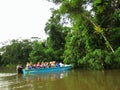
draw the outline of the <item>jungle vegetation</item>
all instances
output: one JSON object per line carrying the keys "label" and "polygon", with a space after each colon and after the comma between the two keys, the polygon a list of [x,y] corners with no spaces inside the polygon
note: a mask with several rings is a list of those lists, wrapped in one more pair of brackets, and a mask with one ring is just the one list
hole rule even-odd
{"label": "jungle vegetation", "polygon": [[5,46],[0,49],[2,53],[0,56],[0,64],[2,65],[15,64],[20,64],[18,63],[24,64],[28,61],[35,63],[38,61],[55,61],[73,64],[75,68],[76,67],[90,69],[94,70],[113,69],[120,69],[120,16],[120,1],[118,0],[48,0],[46,1],[52,2],[57,5],[59,5],[59,8],[57,9],[52,8],[51,10],[52,14],[47,23],[46,21],[45,31],[48,36],[46,40],[41,41],[37,40],[33,41],[27,40],[20,41],[16,40],[12,40],[10,45]]}

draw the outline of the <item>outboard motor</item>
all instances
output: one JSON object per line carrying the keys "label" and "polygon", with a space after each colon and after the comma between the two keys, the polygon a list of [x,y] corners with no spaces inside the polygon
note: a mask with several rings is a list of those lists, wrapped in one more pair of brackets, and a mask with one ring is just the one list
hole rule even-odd
{"label": "outboard motor", "polygon": [[23,66],[21,65],[17,65],[16,69],[18,74],[23,74],[23,70],[22,72]]}

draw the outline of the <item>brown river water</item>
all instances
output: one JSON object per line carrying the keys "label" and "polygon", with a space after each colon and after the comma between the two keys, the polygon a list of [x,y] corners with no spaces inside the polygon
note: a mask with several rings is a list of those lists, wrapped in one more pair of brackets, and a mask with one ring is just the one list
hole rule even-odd
{"label": "brown river water", "polygon": [[33,75],[18,75],[15,70],[5,69],[1,69],[0,72],[0,90],[120,90],[120,70],[115,70],[97,71],[79,70],[72,70],[64,72],[56,72]]}

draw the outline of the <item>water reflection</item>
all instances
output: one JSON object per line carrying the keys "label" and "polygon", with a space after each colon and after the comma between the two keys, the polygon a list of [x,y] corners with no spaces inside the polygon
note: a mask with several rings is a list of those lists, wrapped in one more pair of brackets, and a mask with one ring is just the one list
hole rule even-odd
{"label": "water reflection", "polygon": [[52,73],[54,72],[50,73],[44,73],[31,75],[26,75],[22,77],[25,78],[27,82],[29,82],[33,80],[42,81],[48,80],[51,81],[58,79],[63,79],[61,78],[67,77],[68,71],[64,72],[56,72]]}
{"label": "water reflection", "polygon": [[8,77],[17,75],[17,73],[0,73],[0,78],[3,77]]}
{"label": "water reflection", "polygon": [[[42,73],[44,74],[40,73],[42,74],[27,75],[17,75],[17,78],[16,78],[18,82],[21,81],[21,82],[15,85],[12,85],[11,89],[12,87],[12,90],[20,89],[23,90],[21,89],[28,90],[33,90],[31,89],[36,90],[37,90],[41,88],[42,89],[43,89],[47,86],[48,82],[52,82],[58,79],[64,79],[62,78],[67,77],[68,73],[68,71],[66,72],[58,72],[54,73],[56,72],[52,73]],[[23,79],[23,83],[22,81]]]}
{"label": "water reflection", "polygon": [[78,70],[72,70],[68,72],[49,73],[48,73],[32,75],[18,75],[15,73],[0,73],[0,90],[120,90],[120,70],[114,70],[100,71],[96,71]]}
{"label": "water reflection", "polygon": [[0,90],[3,90],[1,89],[5,90],[9,90],[8,86],[12,85],[16,79],[14,77],[18,74],[16,73],[0,73]]}
{"label": "water reflection", "polygon": [[[72,81],[70,82],[69,82],[71,89],[73,86],[75,90],[120,90],[120,85],[119,87],[120,83],[120,70],[115,70],[99,71],[92,71],[80,70],[76,70],[78,71],[74,71],[72,74],[74,75],[71,75],[75,77],[68,80]],[[78,87],[79,85],[79,89]],[[77,73],[74,73],[75,72]]]}

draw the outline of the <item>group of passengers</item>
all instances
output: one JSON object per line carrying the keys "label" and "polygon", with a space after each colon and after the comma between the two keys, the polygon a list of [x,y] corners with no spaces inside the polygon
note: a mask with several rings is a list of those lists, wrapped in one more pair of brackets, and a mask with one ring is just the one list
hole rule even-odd
{"label": "group of passengers", "polygon": [[56,61],[51,61],[49,62],[37,62],[37,64],[33,64],[30,62],[31,63],[27,62],[26,67],[26,69],[39,68],[44,68],[57,67],[61,67],[65,65],[61,63],[62,62],[58,63],[54,62]]}

